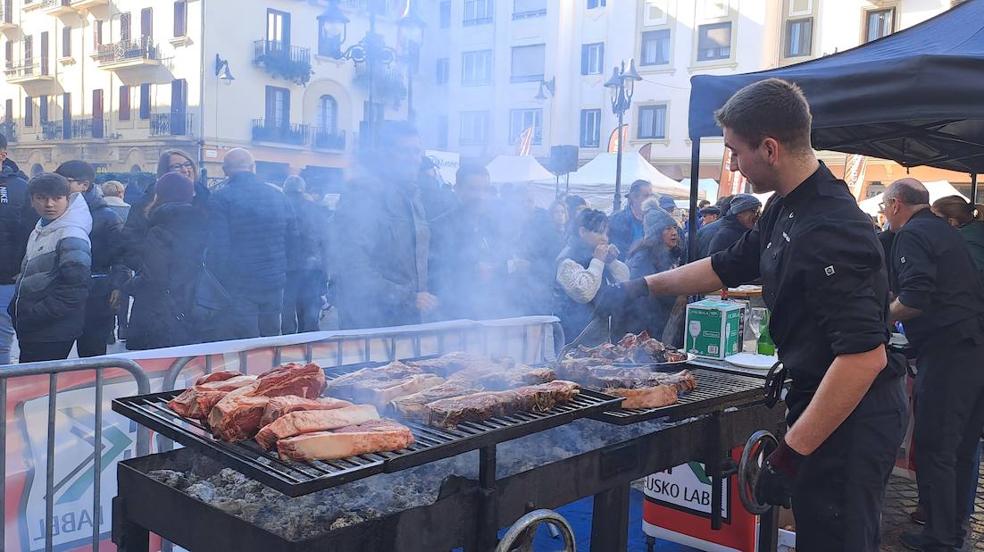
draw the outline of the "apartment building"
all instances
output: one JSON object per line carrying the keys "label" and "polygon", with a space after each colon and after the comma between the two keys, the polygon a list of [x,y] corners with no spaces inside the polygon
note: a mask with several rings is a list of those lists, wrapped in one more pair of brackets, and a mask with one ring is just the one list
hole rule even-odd
{"label": "apartment building", "polygon": [[[364,66],[337,57],[347,48],[360,40],[369,29],[368,0],[342,0],[338,2],[303,2],[279,0],[0,0],[0,41],[4,49],[4,77],[0,90],[4,109],[1,130],[11,141],[10,156],[29,172],[52,170],[62,161],[79,157],[109,171],[154,171],[161,150],[179,147],[198,157],[211,176],[219,176],[223,153],[234,147],[250,147],[258,161],[258,171],[273,182],[295,173],[317,180],[337,181],[351,153],[366,111],[367,85]],[[400,51],[394,49],[391,63],[376,67],[376,116],[406,118]],[[404,2],[382,0],[375,26],[387,47],[398,48],[397,22],[402,13]],[[322,16],[330,9],[340,10],[347,22],[342,44]]]}
{"label": "apartment building", "polygon": [[[633,60],[642,80],[636,83],[630,111],[624,115],[628,128],[627,147],[646,152],[653,164],[674,178],[688,177],[691,145],[688,135],[690,78],[697,74],[723,74],[748,72],[797,63],[857,46],[930,18],[959,2],[940,0],[427,0],[421,9],[431,23],[423,49],[421,82],[427,96],[436,99],[419,108],[428,145],[460,152],[462,156],[483,159],[515,151],[516,138],[527,126],[535,127],[533,155],[547,159],[552,145],[577,145],[582,164],[605,149],[618,121],[611,109],[610,96],[604,85],[617,65]],[[724,144],[720,139],[704,139],[701,155],[701,178],[719,178]],[[870,161],[866,179],[892,181],[906,171],[895,164]],[[928,179],[945,178],[959,182],[970,178],[945,171],[914,169],[912,175]],[[822,155],[836,171],[843,170],[844,154]]]}

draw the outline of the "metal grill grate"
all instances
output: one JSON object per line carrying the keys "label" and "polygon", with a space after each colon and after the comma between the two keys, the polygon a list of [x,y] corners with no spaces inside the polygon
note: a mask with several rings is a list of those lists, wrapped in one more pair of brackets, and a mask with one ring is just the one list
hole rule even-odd
{"label": "metal grill grate", "polygon": [[441,459],[479,448],[552,428],[617,407],[621,400],[585,389],[572,401],[543,413],[520,413],[504,417],[496,417],[484,422],[463,423],[453,430],[440,429],[414,423],[406,423],[417,441],[409,448],[394,452],[362,455],[334,461],[295,462],[281,460],[275,452],[265,451],[252,440],[236,443],[229,443],[215,439],[201,423],[180,417],[167,407],[167,402],[183,390],[116,399],[112,404],[113,410],[185,446],[194,448],[256,480],[289,496],[295,497],[385,472],[393,472]]}
{"label": "metal grill grate", "polygon": [[746,406],[765,400],[764,379],[714,371],[706,369],[687,367],[697,380],[697,387],[694,391],[681,395],[677,403],[666,407],[642,409],[616,409],[591,415],[593,419],[620,425],[626,425],[658,418],[682,419],[734,407]]}

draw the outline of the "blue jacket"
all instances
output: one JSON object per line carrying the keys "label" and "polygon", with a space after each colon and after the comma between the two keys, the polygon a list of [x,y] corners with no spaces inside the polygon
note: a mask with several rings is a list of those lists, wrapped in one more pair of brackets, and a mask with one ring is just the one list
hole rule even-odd
{"label": "blue jacket", "polygon": [[38,218],[32,207],[28,191],[27,177],[12,160],[6,159],[0,170],[0,285],[12,284],[20,270],[27,240]]}

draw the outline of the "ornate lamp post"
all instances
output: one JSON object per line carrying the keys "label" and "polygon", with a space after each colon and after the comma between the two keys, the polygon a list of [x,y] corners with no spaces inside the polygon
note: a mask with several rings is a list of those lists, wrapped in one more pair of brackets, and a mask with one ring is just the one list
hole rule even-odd
{"label": "ornate lamp post", "polygon": [[362,39],[357,43],[342,49],[346,39],[349,20],[338,6],[339,0],[331,0],[328,8],[318,17],[319,29],[319,53],[340,60],[344,59],[353,61],[357,67],[365,64],[368,77],[368,87],[367,98],[360,134],[363,140],[368,137],[369,142],[363,141],[363,145],[375,145],[375,132],[374,123],[379,120],[382,110],[376,105],[375,98],[376,71],[379,67],[388,68],[397,58],[396,51],[386,45],[383,36],[376,32],[376,16],[384,10],[384,4],[379,0],[369,0],[368,5],[371,26]]}
{"label": "ornate lamp post", "polygon": [[414,123],[416,115],[413,104],[413,77],[419,68],[420,51],[423,39],[423,31],[426,25],[417,15],[413,3],[408,1],[407,11],[404,16],[400,19],[398,24],[400,40],[404,54],[403,58],[407,66],[407,106],[408,120]]}
{"label": "ornate lamp post", "polygon": [[634,60],[630,60],[628,71],[624,61],[613,69],[613,75],[604,85],[611,91],[611,105],[613,113],[618,116],[618,139],[616,176],[613,206],[613,213],[621,209],[621,181],[623,146],[623,135],[624,115],[630,108],[634,91],[634,82],[642,80],[635,67]]}

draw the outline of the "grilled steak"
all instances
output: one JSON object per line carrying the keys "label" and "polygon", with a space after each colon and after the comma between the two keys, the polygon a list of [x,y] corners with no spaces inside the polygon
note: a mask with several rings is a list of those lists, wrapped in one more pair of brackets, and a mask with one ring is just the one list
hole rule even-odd
{"label": "grilled steak", "polygon": [[673,386],[667,385],[657,385],[654,386],[630,389],[626,388],[603,388],[603,392],[610,395],[624,398],[621,407],[626,409],[657,408],[667,406],[674,404],[678,401],[678,395],[677,391]]}
{"label": "grilled steak", "polygon": [[593,347],[580,346],[566,354],[566,358],[570,359],[579,358],[589,358],[602,359],[618,363],[658,363],[679,362],[687,359],[687,355],[668,347],[661,342],[650,337],[646,331],[639,334],[627,334],[616,344],[606,343]]}
{"label": "grilled steak", "polygon": [[309,411],[298,411],[287,414],[261,429],[256,435],[256,441],[266,449],[270,449],[280,440],[302,434],[336,429],[379,419],[378,411],[371,405],[354,405],[331,410]]}
{"label": "grilled steak", "polygon": [[426,422],[430,411],[425,407],[429,403],[442,399],[475,393],[483,390],[482,387],[469,383],[452,382],[450,379],[444,383],[420,392],[393,400],[390,404],[390,409],[403,418],[415,421]]}
{"label": "grilled steak", "polygon": [[200,376],[196,381],[194,385],[200,385],[211,382],[227,380],[241,375],[241,373],[236,371],[223,370]]}
{"label": "grilled steak", "polygon": [[404,379],[414,375],[419,375],[426,372],[417,366],[411,366],[398,361],[395,361],[383,366],[366,368],[352,372],[331,380],[327,384],[326,393],[333,396],[345,398],[351,397],[354,385],[358,384],[365,386],[381,385]]}
{"label": "grilled steak", "polygon": [[282,416],[295,411],[324,410],[329,410],[353,405],[352,403],[343,400],[331,398],[309,399],[296,396],[272,397],[265,409],[261,422],[261,427],[266,426]]}
{"label": "grilled steak", "polygon": [[345,427],[334,431],[325,431],[303,434],[278,441],[277,447],[280,458],[298,461],[333,460],[363,454],[394,451],[410,447],[414,442],[414,437],[408,428],[390,420],[374,420],[362,424]]}
{"label": "grilled steak", "polygon": [[561,376],[577,382],[587,387],[615,396],[626,397],[622,404],[622,408],[655,408],[675,404],[678,399],[678,394],[692,391],[698,386],[695,377],[687,370],[672,374],[652,371],[645,367],[623,367],[607,365],[592,365],[586,362],[575,360],[567,360],[558,365]]}
{"label": "grilled steak", "polygon": [[256,376],[236,375],[230,378],[207,381],[189,388],[168,402],[168,406],[178,414],[184,417],[198,419],[206,419],[211,408],[229,392],[253,383],[257,380]]}
{"label": "grilled steak", "polygon": [[443,378],[430,374],[419,374],[398,380],[378,382],[368,382],[364,384],[356,384],[352,386],[351,400],[356,403],[366,403],[375,405],[381,408],[385,407],[390,401],[431,388],[444,382]]}
{"label": "grilled steak", "polygon": [[488,390],[505,390],[528,385],[533,385],[550,382],[557,378],[554,370],[549,368],[533,368],[521,364],[510,367],[498,365],[491,365],[481,368],[476,368],[460,371],[448,378],[449,382],[460,384],[472,384]]}
{"label": "grilled steak", "polygon": [[272,397],[292,395],[313,399],[319,396],[325,385],[325,375],[319,366],[313,363],[302,366],[298,364],[289,364],[260,375],[255,382],[231,392],[224,397],[209,411],[208,422],[214,434],[221,439],[229,441],[238,441],[250,438],[258,431],[267,404]]}
{"label": "grilled steak", "polygon": [[412,366],[418,367],[427,372],[433,373],[446,377],[462,370],[481,369],[490,367],[491,365],[508,366],[512,364],[512,360],[506,359],[498,361],[493,361],[487,357],[465,352],[452,352],[437,358],[411,362]]}
{"label": "grilled steak", "polygon": [[428,423],[438,427],[452,428],[463,422],[483,421],[496,416],[504,416],[519,412],[543,412],[557,405],[571,401],[579,392],[579,384],[567,381],[558,380],[548,383],[523,387],[507,391],[491,392],[483,392],[435,401],[426,405],[429,414]]}

